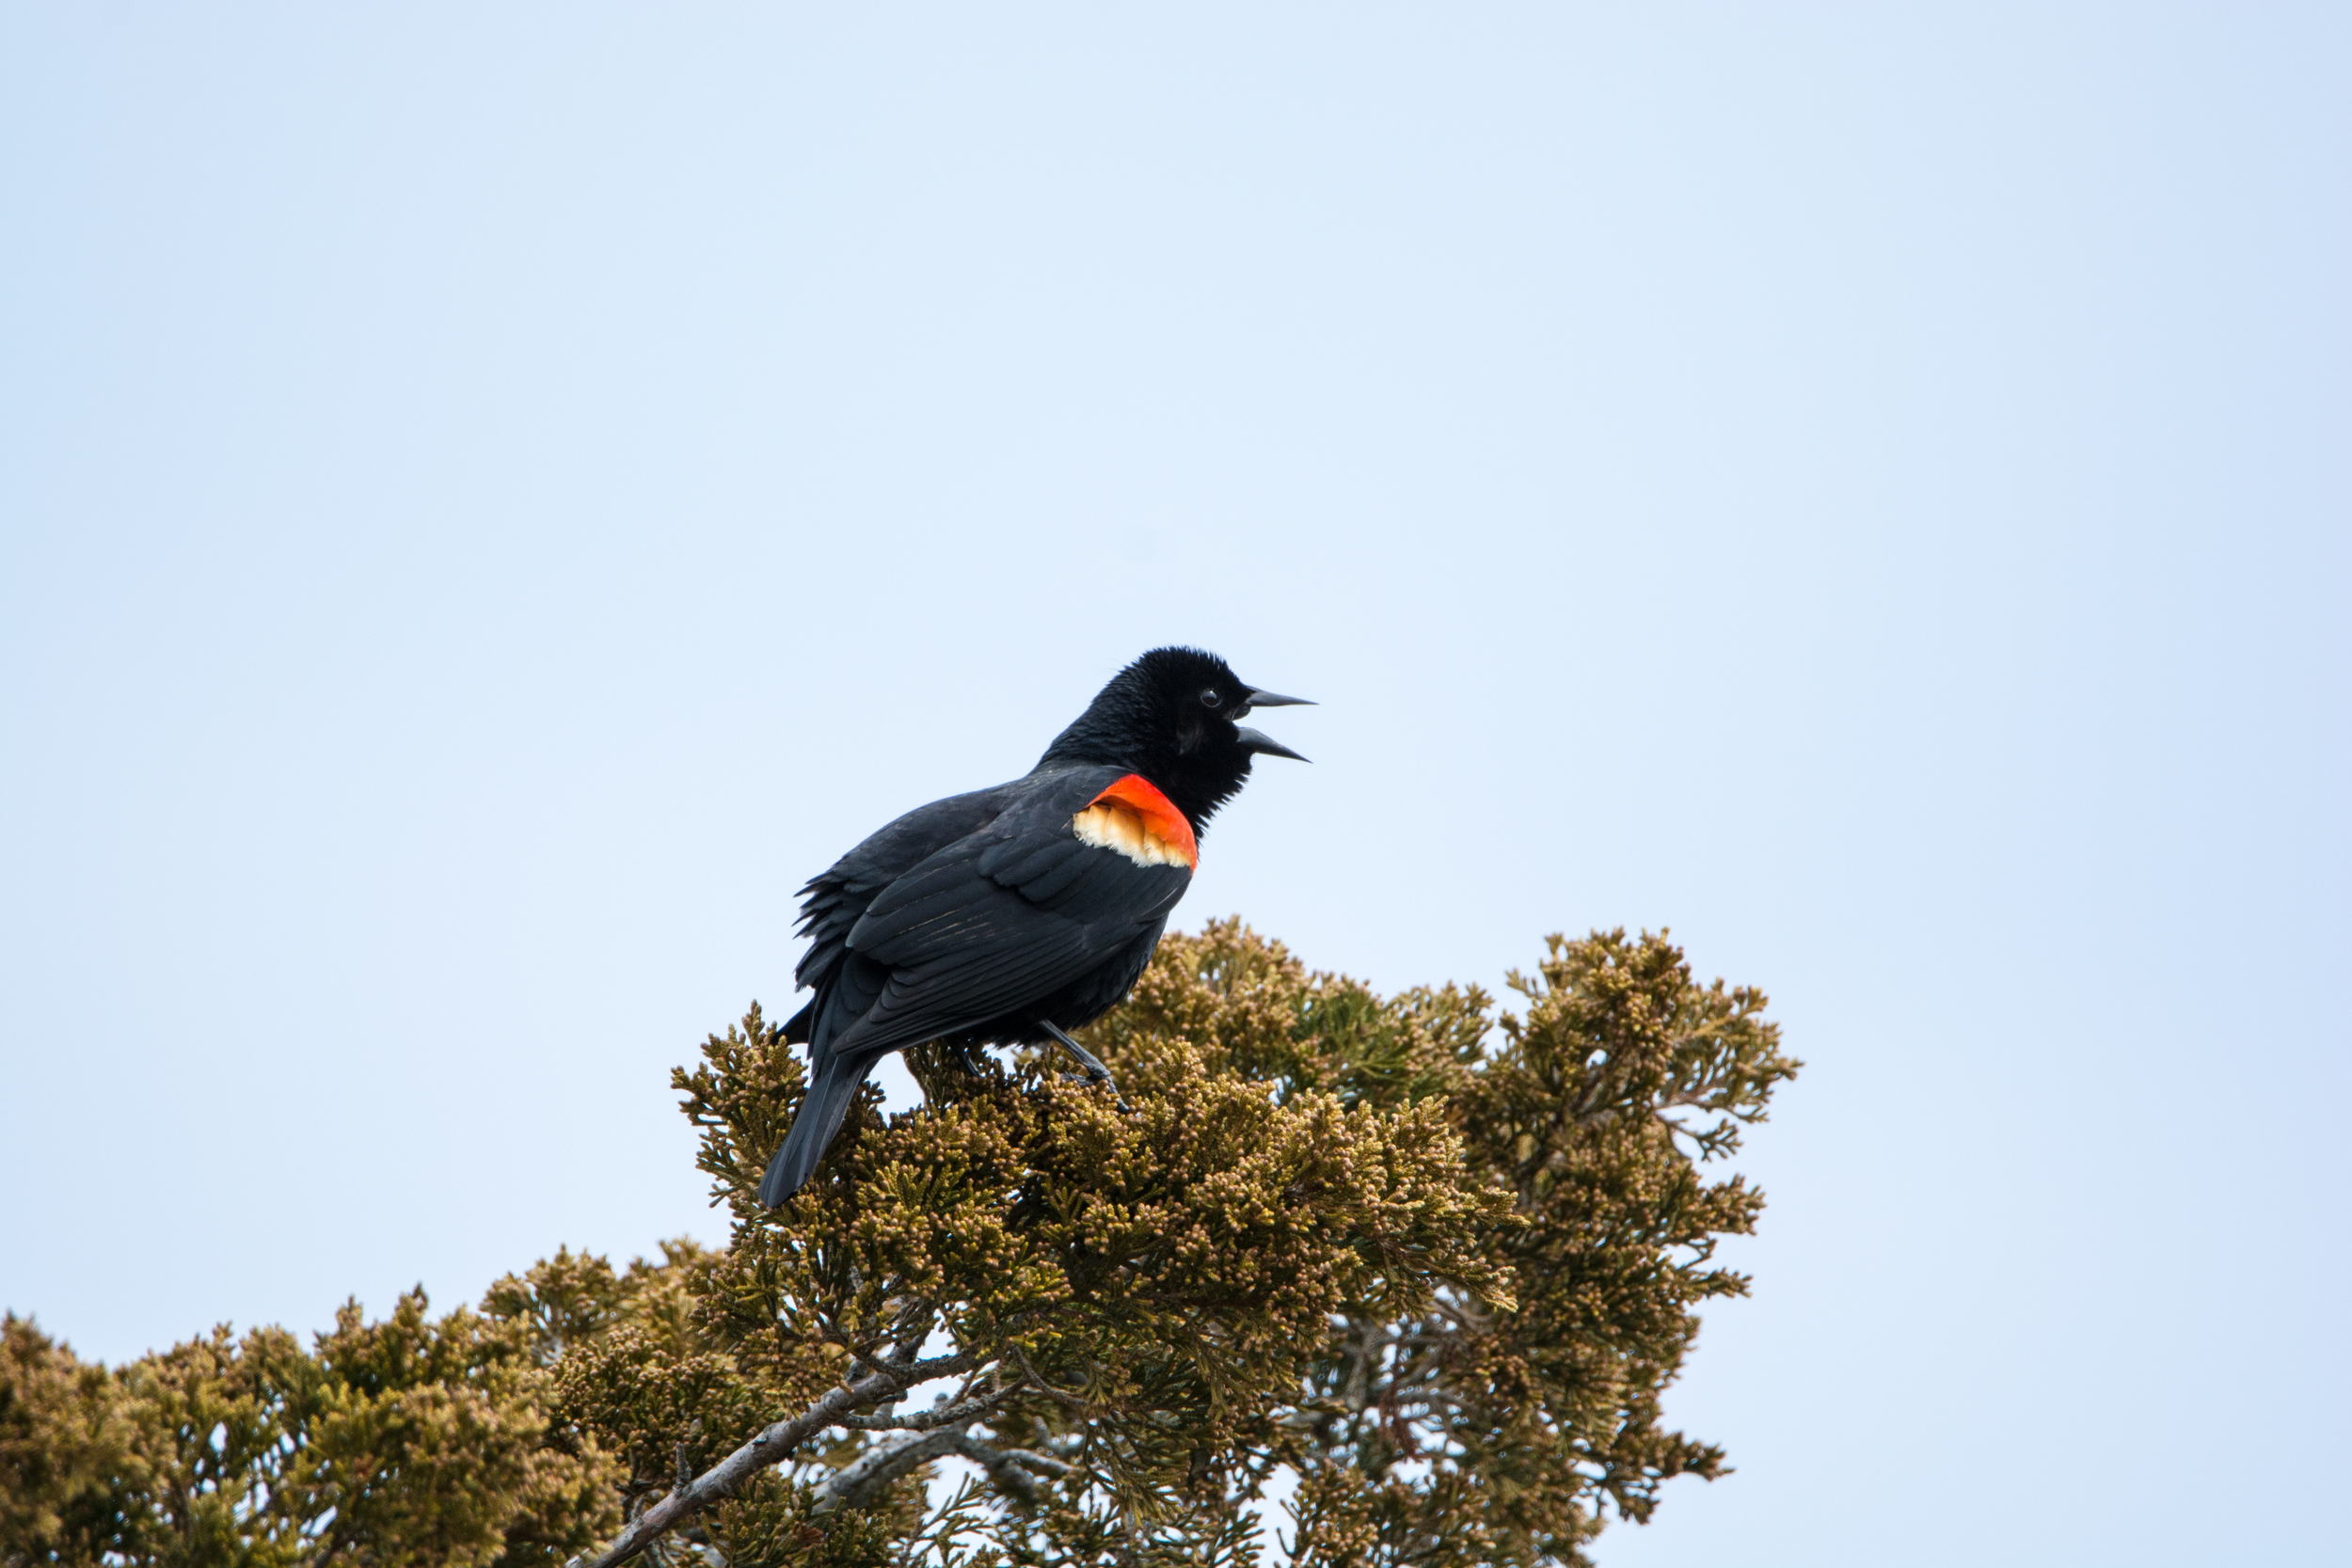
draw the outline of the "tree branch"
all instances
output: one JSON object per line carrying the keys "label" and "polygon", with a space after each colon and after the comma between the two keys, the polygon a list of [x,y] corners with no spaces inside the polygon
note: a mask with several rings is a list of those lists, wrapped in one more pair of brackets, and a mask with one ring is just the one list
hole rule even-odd
{"label": "tree branch", "polygon": [[1023,1384],[1015,1383],[993,1394],[943,1408],[903,1417],[887,1416],[878,1417],[840,1416],[832,1424],[853,1430],[922,1432],[958,1423],[966,1423],[1021,1391]]}
{"label": "tree branch", "polygon": [[817,1489],[813,1513],[825,1513],[865,1501],[878,1490],[932,1458],[958,1449],[965,1441],[961,1425],[924,1434],[913,1434],[895,1443],[879,1446],[831,1475]]}
{"label": "tree branch", "polygon": [[1019,1364],[1032,1386],[1067,1407],[1089,1418],[1099,1414],[1091,1402],[1056,1386],[1036,1369],[1017,1344],[1008,1344],[1007,1349]]}
{"label": "tree branch", "polygon": [[1038,1484],[1024,1465],[1056,1477],[1070,1475],[1073,1467],[1062,1461],[1025,1449],[999,1449],[959,1433],[947,1450],[982,1466],[1000,1489],[1030,1503],[1037,1498]]}
{"label": "tree branch", "polygon": [[900,1393],[916,1384],[974,1370],[977,1359],[964,1354],[906,1364],[826,1391],[802,1414],[775,1422],[690,1483],[675,1489],[642,1513],[602,1551],[574,1559],[567,1568],[613,1568],[638,1556],[660,1537],[725,1497],[760,1470],[786,1460],[807,1436],[834,1423],[836,1417]]}

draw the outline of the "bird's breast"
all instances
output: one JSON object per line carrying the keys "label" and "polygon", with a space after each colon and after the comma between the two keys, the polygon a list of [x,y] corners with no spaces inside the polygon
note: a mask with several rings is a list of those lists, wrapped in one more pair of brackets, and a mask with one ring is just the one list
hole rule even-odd
{"label": "bird's breast", "polygon": [[1082,842],[1119,852],[1140,865],[1181,864],[1190,869],[1198,866],[1197,839],[1186,818],[1159,789],[1138,774],[1128,774],[1110,784],[1073,818],[1073,829]]}

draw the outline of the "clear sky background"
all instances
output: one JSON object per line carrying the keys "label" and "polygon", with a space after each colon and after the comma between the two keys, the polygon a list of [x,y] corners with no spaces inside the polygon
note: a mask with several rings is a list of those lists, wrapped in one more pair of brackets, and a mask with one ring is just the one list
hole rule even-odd
{"label": "clear sky background", "polygon": [[751,1001],[789,1003],[793,888],[899,810],[1019,773],[1118,664],[1167,640],[1217,648],[1251,681],[1323,701],[1264,721],[1315,765],[1269,764],[1212,832],[1182,923],[1238,911],[1314,963],[1397,988],[1532,964],[1546,931],[1670,925],[1702,973],[1765,987],[1806,1069],[1739,1162],[1771,1195],[1749,1300],[1713,1307],[1671,1416],[1731,1450],[1734,1477],[1670,1485],[1658,1524],[1604,1539],[1602,1564],[2344,1563],[2352,847],[2352,11],[2325,6],[857,8],[26,5],[0,14],[0,1302],[109,1360],[232,1321],[321,1328],[348,1292],[377,1312],[420,1279],[448,1307],[563,1243],[630,1256],[676,1232],[719,1236],[665,1073]]}

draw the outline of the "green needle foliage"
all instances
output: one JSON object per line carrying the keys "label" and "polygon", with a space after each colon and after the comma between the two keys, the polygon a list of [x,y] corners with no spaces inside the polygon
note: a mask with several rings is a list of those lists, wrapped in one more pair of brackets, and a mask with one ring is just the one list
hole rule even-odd
{"label": "green needle foliage", "polygon": [[479,1565],[562,1561],[617,1521],[606,1463],[549,1428],[547,1386],[526,1326],[463,1309],[431,1322],[421,1291],[403,1296],[387,1321],[367,1324],[354,1304],[307,1350],[286,1330],[265,1327],[236,1338],[225,1327],[114,1371],[82,1363],[12,1315],[0,1331],[0,1562],[121,1563],[251,1568],[326,1562]]}
{"label": "green needle foliage", "polygon": [[[1475,989],[1414,990],[1385,999],[1229,922],[1168,940],[1128,1002],[1087,1033],[1134,1106],[1065,1077],[1057,1060],[912,1052],[929,1105],[885,1119],[870,1088],[810,1186],[772,1214],[752,1194],[801,1097],[801,1068],[757,1007],[674,1076],[732,1236],[720,1252],[679,1243],[625,1271],[566,1251],[495,1286],[480,1307],[431,1320],[421,1291],[373,1325],[352,1307],[307,1350],[281,1330],[215,1334],[115,1370],[87,1365],[13,1317],[0,1341],[0,1562],[555,1564],[615,1536],[654,1561],[771,1565],[1257,1565],[1276,1550],[1311,1566],[1573,1563],[1609,1518],[1647,1519],[1667,1478],[1723,1473],[1722,1451],[1661,1428],[1660,1400],[1692,1345],[1698,1305],[1747,1287],[1711,1259],[1717,1238],[1754,1229],[1762,1196],[1711,1172],[1794,1070],[1755,991],[1700,985],[1664,936],[1556,938],[1509,1016]],[[1290,1491],[1279,1544],[1266,1541],[1249,1506],[1278,1481]]]}

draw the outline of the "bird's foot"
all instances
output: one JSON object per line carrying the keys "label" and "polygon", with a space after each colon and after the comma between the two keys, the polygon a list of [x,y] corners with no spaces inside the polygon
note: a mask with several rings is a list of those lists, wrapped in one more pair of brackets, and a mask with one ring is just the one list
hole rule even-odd
{"label": "bird's foot", "polygon": [[1051,1022],[1041,1020],[1041,1024],[1081,1065],[1084,1080],[1089,1084],[1109,1087],[1121,1111],[1132,1113],[1134,1108],[1126,1100],[1107,1068],[1081,1044]]}

